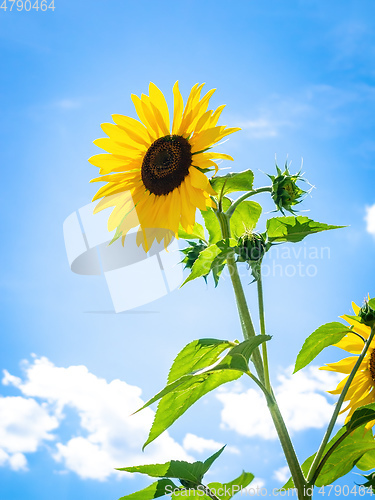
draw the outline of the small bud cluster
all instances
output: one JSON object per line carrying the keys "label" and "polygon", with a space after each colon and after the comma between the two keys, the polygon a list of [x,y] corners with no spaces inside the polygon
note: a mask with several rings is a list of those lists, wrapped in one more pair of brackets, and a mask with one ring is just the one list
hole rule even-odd
{"label": "small bud cluster", "polygon": [[241,236],[238,241],[238,249],[237,251],[239,256],[238,261],[251,263],[260,261],[263,257],[265,253],[266,249],[266,243],[263,235],[258,233],[248,231]]}
{"label": "small bud cluster", "polygon": [[284,215],[284,210],[295,213],[292,207],[300,203],[307,192],[297,186],[297,181],[302,181],[304,180],[299,173],[292,175],[291,176],[286,163],[284,172],[282,172],[276,164],[277,176],[268,175],[272,181],[272,191],[271,196],[278,210],[280,210]]}

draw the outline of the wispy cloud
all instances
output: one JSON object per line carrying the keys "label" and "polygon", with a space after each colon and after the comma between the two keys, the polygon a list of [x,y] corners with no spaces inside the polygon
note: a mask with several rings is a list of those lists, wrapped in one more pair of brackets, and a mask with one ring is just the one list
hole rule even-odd
{"label": "wispy cloud", "polygon": [[275,122],[264,117],[259,118],[254,120],[250,120],[238,123],[238,126],[245,131],[246,131],[248,136],[255,138],[264,138],[275,137],[279,135],[279,129],[282,124]]}
{"label": "wispy cloud", "polygon": [[53,103],[52,106],[58,108],[62,110],[70,110],[80,108],[82,104],[79,100],[75,99],[65,98],[64,99],[58,100]]}

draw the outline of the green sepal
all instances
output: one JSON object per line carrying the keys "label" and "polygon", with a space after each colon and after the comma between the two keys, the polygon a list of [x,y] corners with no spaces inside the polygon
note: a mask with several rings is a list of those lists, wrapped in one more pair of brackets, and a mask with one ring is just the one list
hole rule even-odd
{"label": "green sepal", "polygon": [[373,493],[375,493],[375,471],[367,475],[366,475],[361,476],[368,480],[364,483],[359,485],[364,487],[371,488]]}
{"label": "green sepal", "polygon": [[216,176],[211,179],[210,180],[211,185],[220,197],[228,193],[242,191],[251,191],[253,186],[254,175],[251,170],[247,170],[237,173],[230,173],[224,176]]}
{"label": "green sepal", "polygon": [[350,328],[347,327],[339,322],[331,322],[321,326],[310,335],[305,341],[297,357],[293,374],[297,372],[309,364],[323,349],[340,341],[346,334],[350,332]]}
{"label": "green sepal", "polygon": [[211,364],[205,367],[183,375],[177,379],[172,378],[165,388],[144,404],[137,412],[149,406],[156,401],[160,400],[148,438],[143,447],[143,449],[169,427],[191,406],[204,395],[223,384],[237,379],[244,373],[249,373],[248,361],[252,353],[261,343],[270,339],[272,337],[265,335],[258,335],[239,344],[234,347],[221,359],[217,356],[215,361]]}
{"label": "green sepal", "polygon": [[219,450],[212,455],[204,462],[199,461],[192,463],[185,461],[172,460],[163,464],[155,464],[135,466],[120,468],[116,469],[116,470],[128,472],[145,474],[151,477],[168,478],[173,478],[189,482],[192,486],[200,485],[204,475],[209,469],[213,463],[220,455],[224,451],[225,445]]}
{"label": "green sepal", "polygon": [[266,223],[268,239],[271,242],[293,242],[293,243],[301,241],[308,235],[323,231],[346,227],[344,226],[327,225],[327,224],[314,221],[304,216],[289,216],[287,217],[277,217],[269,219]]}
{"label": "green sepal", "polygon": [[[160,479],[143,489],[133,493],[123,496],[118,500],[151,500],[169,494],[175,490],[181,490],[171,480],[167,479]],[[122,470],[121,468],[117,470]]]}

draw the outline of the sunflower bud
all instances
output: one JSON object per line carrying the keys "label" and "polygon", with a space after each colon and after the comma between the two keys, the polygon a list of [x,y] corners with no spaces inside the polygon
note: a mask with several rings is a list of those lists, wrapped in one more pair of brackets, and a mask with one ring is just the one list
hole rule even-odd
{"label": "sunflower bud", "polygon": [[240,262],[245,262],[252,263],[260,261],[263,257],[265,253],[266,249],[266,244],[263,235],[249,231],[241,236],[238,241],[238,253]]}
{"label": "sunflower bud", "polygon": [[299,204],[306,192],[297,186],[296,182],[305,180],[300,176],[300,172],[291,176],[286,163],[284,172],[282,172],[276,164],[277,176],[268,175],[272,181],[272,191],[271,196],[278,210],[284,213],[284,210],[294,213],[293,206]]}
{"label": "sunflower bud", "polygon": [[375,310],[371,307],[367,301],[365,301],[365,303],[360,310],[358,314],[364,324],[371,327],[374,327],[375,323]]}

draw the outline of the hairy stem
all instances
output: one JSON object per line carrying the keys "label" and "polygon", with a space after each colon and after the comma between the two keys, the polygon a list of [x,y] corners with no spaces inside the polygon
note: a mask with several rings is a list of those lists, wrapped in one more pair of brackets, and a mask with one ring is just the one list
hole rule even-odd
{"label": "hairy stem", "polygon": [[[274,396],[273,397],[271,386],[269,390],[265,387],[265,381],[263,363],[258,349],[251,356],[260,380],[255,380],[255,377],[251,376],[263,391],[266,397],[268,406],[292,476],[295,486],[298,491],[298,498],[301,500],[307,500],[312,497],[306,493],[306,483],[292,443],[288,432]],[[240,320],[245,340],[256,335],[247,304],[244,292],[233,253],[228,255],[227,262],[235,294]],[[218,211],[216,212],[222,231],[222,235],[224,239],[230,238],[230,217],[222,212]],[[264,307],[263,309],[263,329],[264,327]]]}
{"label": "hairy stem", "polygon": [[[259,309],[260,327],[260,331],[262,335],[266,335],[265,324],[264,306],[263,295],[263,291],[261,271],[261,264],[259,267],[259,273],[257,281],[257,286]],[[268,363],[267,342],[262,342],[262,351],[263,363],[265,382],[265,386],[268,392],[270,392],[271,388]]]}
{"label": "hairy stem", "polygon": [[272,186],[267,186],[250,191],[239,198],[232,204],[226,212],[226,215],[230,218],[236,209],[240,204],[241,202],[254,195],[264,192],[272,192]]}
{"label": "hairy stem", "polygon": [[[227,258],[227,263],[235,295],[241,325],[243,333],[245,339],[248,339],[256,335],[253,323],[250,315],[242,285],[235,260],[235,255],[230,253]],[[230,231],[229,218],[222,212],[216,212],[221,227],[223,239],[231,237]],[[262,361],[258,347],[252,355],[252,360],[260,380],[264,383],[264,373]]]}

